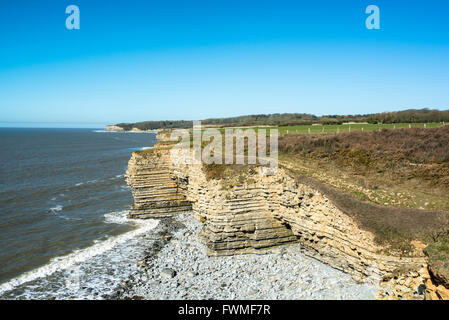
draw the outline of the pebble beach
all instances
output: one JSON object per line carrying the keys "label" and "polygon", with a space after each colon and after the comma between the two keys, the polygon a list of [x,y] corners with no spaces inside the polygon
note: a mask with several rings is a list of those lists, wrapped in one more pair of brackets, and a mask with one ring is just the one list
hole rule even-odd
{"label": "pebble beach", "polygon": [[230,256],[212,257],[206,256],[206,248],[199,240],[197,235],[203,225],[190,214],[182,214],[173,218],[162,220],[151,235],[154,240],[145,257],[137,262],[138,271],[120,284],[107,299],[246,299],[250,300],[265,299],[307,300],[324,299],[340,299],[369,300],[374,298],[377,287],[367,283],[357,283],[348,275],[304,254],[299,244],[293,244],[265,250],[259,254],[249,254]]}

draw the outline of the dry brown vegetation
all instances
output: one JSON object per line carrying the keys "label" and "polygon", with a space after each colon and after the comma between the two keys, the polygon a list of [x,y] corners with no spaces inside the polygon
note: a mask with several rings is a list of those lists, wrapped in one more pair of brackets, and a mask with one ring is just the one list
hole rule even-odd
{"label": "dry brown vegetation", "polygon": [[320,135],[283,135],[279,141],[279,150],[284,153],[298,155],[298,156],[323,162],[332,162],[344,168],[350,168],[359,173],[367,174],[372,173],[389,173],[394,179],[405,180],[416,179],[449,191],[449,125],[436,128],[426,129],[413,128],[409,129],[386,130],[371,132],[360,132]]}

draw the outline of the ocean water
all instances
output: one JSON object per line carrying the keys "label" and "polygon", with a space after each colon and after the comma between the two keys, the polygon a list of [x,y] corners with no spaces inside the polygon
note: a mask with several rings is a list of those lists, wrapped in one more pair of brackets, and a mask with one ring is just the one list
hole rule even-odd
{"label": "ocean water", "polygon": [[101,294],[107,293],[136,268],[136,260],[146,247],[148,235],[157,224],[155,220],[136,221],[125,218],[133,198],[123,176],[132,151],[152,147],[156,141],[154,133],[114,133],[88,129],[9,129],[0,129],[0,299],[30,299],[53,298],[59,299],[88,298],[101,298]]}

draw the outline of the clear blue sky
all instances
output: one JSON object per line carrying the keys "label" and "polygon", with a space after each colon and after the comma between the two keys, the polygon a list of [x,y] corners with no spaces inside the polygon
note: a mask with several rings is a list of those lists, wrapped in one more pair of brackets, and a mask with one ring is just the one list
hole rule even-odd
{"label": "clear blue sky", "polygon": [[[0,2],[0,125],[43,126],[85,126],[98,127],[109,123],[172,119],[198,119],[259,113],[298,112],[320,114],[346,114],[379,112],[415,108],[449,109],[449,0],[332,1],[196,0],[181,1],[105,0],[73,0],[67,1],[15,0]],[[68,31],[65,27],[65,7],[71,4],[79,5],[81,13],[81,29]],[[382,30],[367,30],[365,26],[365,7],[373,3],[380,8]]]}

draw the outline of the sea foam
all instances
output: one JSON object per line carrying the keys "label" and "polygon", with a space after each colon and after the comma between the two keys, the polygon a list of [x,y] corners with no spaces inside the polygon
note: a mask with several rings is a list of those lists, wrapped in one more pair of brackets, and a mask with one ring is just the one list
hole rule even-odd
{"label": "sea foam", "polygon": [[125,244],[132,239],[149,232],[157,226],[160,221],[151,219],[145,220],[126,219],[127,211],[113,212],[105,215],[105,222],[110,223],[129,224],[133,225],[137,228],[120,235],[102,241],[96,242],[92,245],[86,248],[77,250],[67,255],[51,259],[50,262],[43,266],[27,272],[0,285],[0,295],[12,290],[19,286],[38,279],[49,276],[56,272],[70,269],[77,265],[88,263],[88,260],[104,253],[113,250],[117,245]]}

